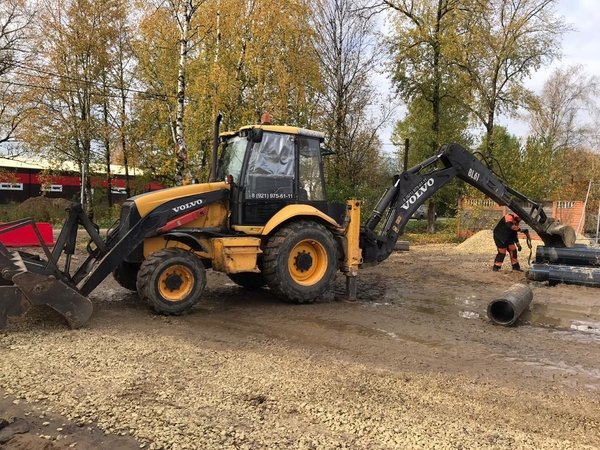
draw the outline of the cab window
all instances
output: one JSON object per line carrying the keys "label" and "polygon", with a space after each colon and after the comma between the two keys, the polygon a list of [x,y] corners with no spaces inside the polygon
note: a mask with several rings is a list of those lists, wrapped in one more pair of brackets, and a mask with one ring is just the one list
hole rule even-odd
{"label": "cab window", "polygon": [[303,137],[298,137],[299,153],[299,201],[316,201],[325,200],[324,183],[322,172],[320,143],[318,139]]}
{"label": "cab window", "polygon": [[295,163],[294,152],[294,137],[290,135],[264,132],[261,142],[253,144],[249,158],[246,176],[246,199],[263,200],[289,200],[293,198],[294,190]]}

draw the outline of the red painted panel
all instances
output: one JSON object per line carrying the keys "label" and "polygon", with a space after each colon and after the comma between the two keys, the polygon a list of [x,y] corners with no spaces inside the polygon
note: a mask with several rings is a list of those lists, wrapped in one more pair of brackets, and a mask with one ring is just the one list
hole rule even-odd
{"label": "red painted panel", "polygon": [[[67,186],[80,186],[80,180],[78,176],[62,175],[63,176],[56,175],[50,176],[52,177],[44,176],[41,177],[45,183]],[[31,184],[35,184],[42,185],[39,174],[31,174]],[[29,183],[29,174],[17,174],[25,181],[20,181],[24,183]]]}
{"label": "red painted panel", "polygon": [[[36,246],[40,245],[37,237],[31,225],[29,225],[4,233],[0,233],[0,242],[8,247],[15,247]],[[38,222],[36,225],[41,235],[43,240],[46,245],[54,245],[52,224],[44,222]],[[1,230],[7,227],[6,225],[0,224],[0,230]]]}

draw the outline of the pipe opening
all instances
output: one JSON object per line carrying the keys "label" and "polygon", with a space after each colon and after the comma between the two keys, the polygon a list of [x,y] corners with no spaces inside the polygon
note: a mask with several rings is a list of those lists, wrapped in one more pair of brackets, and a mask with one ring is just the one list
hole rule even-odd
{"label": "pipe opening", "polygon": [[496,300],[490,305],[489,310],[489,316],[492,321],[498,324],[503,325],[511,324],[515,319],[515,310],[513,306],[509,301],[503,300]]}

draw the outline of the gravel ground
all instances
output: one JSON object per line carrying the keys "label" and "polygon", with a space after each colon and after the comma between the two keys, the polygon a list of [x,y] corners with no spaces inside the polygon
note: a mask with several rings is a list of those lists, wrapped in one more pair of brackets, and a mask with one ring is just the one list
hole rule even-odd
{"label": "gravel ground", "polygon": [[[2,449],[41,448],[260,449],[476,449],[573,449],[600,448],[600,368],[600,333],[582,332],[564,323],[597,323],[600,303],[595,288],[534,286],[536,303],[517,328],[492,327],[483,315],[488,300],[523,275],[510,273],[493,274],[488,270],[494,255],[466,256],[453,247],[425,246],[394,255],[386,264],[361,272],[358,303],[332,301],[303,306],[281,304],[266,291],[250,292],[236,287],[220,274],[210,273],[206,303],[186,317],[157,316],[109,279],[94,293],[95,313],[87,328],[71,331],[49,311],[40,310],[21,321],[13,321],[0,338],[0,382],[5,408],[30,424],[30,441],[9,440]],[[553,327],[543,323],[542,317],[555,319]],[[344,280],[340,278],[336,287],[338,293]]]}

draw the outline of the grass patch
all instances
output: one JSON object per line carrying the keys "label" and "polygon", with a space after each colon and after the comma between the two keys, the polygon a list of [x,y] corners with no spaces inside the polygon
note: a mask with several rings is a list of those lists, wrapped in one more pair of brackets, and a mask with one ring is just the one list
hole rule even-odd
{"label": "grass patch", "polygon": [[436,220],[435,233],[427,233],[427,220],[417,220],[411,219],[406,226],[401,239],[408,240],[412,245],[439,243],[458,243],[463,241],[457,237],[456,228],[456,218],[440,218]]}

